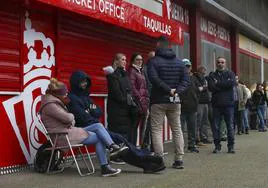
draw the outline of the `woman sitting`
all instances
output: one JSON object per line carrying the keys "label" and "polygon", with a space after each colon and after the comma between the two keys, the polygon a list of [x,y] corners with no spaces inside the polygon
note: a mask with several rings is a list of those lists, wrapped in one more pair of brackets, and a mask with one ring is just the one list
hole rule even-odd
{"label": "woman sitting", "polygon": [[[72,113],[69,113],[65,105],[67,105],[70,101],[67,95],[67,88],[64,83],[60,82],[53,78],[51,80],[45,95],[42,96],[41,101],[41,108],[40,110],[41,114],[41,118],[46,128],[49,133],[58,132],[64,132],[68,133],[68,136],[72,145],[81,143],[86,145],[90,145],[94,144],[96,148],[96,154],[101,166],[101,172],[102,176],[112,176],[120,173],[122,169],[113,169],[108,163],[107,159],[106,146],[113,151],[112,155],[118,155],[122,152],[122,148],[115,144],[109,135],[104,133],[96,128],[97,133],[90,131],[86,131],[82,128],[74,127],[75,123],[74,117]],[[67,145],[67,140],[63,137],[58,137],[58,145]]]}

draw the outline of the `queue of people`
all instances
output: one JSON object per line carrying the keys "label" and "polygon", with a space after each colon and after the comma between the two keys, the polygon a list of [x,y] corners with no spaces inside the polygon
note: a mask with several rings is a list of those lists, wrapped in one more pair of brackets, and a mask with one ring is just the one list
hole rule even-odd
{"label": "queue of people", "polygon": [[[215,148],[212,153],[220,153],[223,139],[222,129],[227,129],[228,153],[235,153],[235,129],[238,135],[243,133],[248,134],[250,130],[257,126],[257,116],[259,121],[258,130],[265,133],[267,120],[265,113],[268,99],[268,91],[264,89],[263,84],[257,84],[255,91],[250,91],[243,82],[238,79],[233,72],[227,69],[227,63],[225,57],[217,57],[216,62],[216,70],[206,77],[206,67],[200,66],[194,74],[192,70],[192,62],[187,59],[179,60],[171,48],[167,38],[162,36],[157,41],[156,51],[149,52],[147,61],[144,65],[144,59],[141,53],[134,53],[131,58],[129,68],[127,64],[127,56],[122,53],[116,53],[111,65],[103,68],[107,79],[108,93],[107,111],[108,130],[100,123],[99,119],[102,115],[102,111],[90,97],[89,91],[92,84],[89,75],[82,71],[75,71],[70,78],[71,90],[68,94],[67,87],[62,82],[52,79],[44,96],[42,96],[41,117],[44,124],[49,131],[66,130],[73,143],[93,144],[96,148],[96,153],[100,163],[102,176],[113,176],[120,173],[122,169],[115,169],[110,166],[107,156],[107,149],[110,150],[111,162],[118,163],[127,163],[143,169],[145,173],[153,173],[165,170],[163,138],[163,124],[165,116],[171,129],[175,146],[174,160],[172,167],[178,169],[184,169],[183,157],[184,153],[184,136],[182,130],[182,126],[187,128],[188,137],[187,150],[193,153],[200,153],[198,147],[212,143],[209,132],[211,129]],[[142,149],[137,148],[137,139],[141,142]],[[137,135],[139,126],[141,131],[139,139]]]}

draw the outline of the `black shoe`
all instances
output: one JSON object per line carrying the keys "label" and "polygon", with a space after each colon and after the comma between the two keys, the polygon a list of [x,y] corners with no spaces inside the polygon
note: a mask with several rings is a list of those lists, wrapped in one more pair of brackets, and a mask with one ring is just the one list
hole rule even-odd
{"label": "black shoe", "polygon": [[124,146],[120,146],[116,144],[112,144],[110,147],[110,160],[112,161],[120,157],[125,155],[128,151],[129,149],[128,147],[123,145]]}
{"label": "black shoe", "polygon": [[248,128],[245,129],[245,134],[249,134]]}
{"label": "black shoe", "polygon": [[212,141],[211,141],[207,139],[204,139],[201,141],[205,144],[212,144]]}
{"label": "black shoe", "polygon": [[188,150],[193,153],[199,153],[199,150],[197,148],[193,147],[188,147]]}
{"label": "black shoe", "polygon": [[221,145],[218,146],[217,145],[213,151],[214,154],[219,153],[221,150]]}
{"label": "black shoe", "polygon": [[109,165],[102,165],[101,168],[101,175],[104,177],[114,176],[120,173],[121,171],[121,169],[115,169],[113,168]]}
{"label": "black shoe", "polygon": [[181,160],[178,160],[174,161],[174,163],[172,165],[173,168],[180,169],[184,169],[183,161]]}
{"label": "black shoe", "polygon": [[233,147],[228,147],[228,153],[235,154],[235,152]]}
{"label": "black shoe", "polygon": [[227,141],[227,138],[226,137],[222,137],[221,140],[222,141]]}

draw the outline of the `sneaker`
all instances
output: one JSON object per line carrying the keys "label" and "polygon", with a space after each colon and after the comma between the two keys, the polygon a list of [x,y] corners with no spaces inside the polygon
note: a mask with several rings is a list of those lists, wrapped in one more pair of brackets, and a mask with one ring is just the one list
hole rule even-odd
{"label": "sneaker", "polygon": [[248,128],[245,129],[245,134],[249,134]]}
{"label": "sneaker", "polygon": [[109,165],[102,165],[101,168],[101,175],[104,177],[114,176],[120,173],[121,173],[121,169],[115,169],[113,168]]}
{"label": "sneaker", "polygon": [[227,138],[226,137],[222,137],[221,140],[222,141],[227,141]]}
{"label": "sneaker", "polygon": [[163,156],[168,155],[168,152],[164,151],[163,154]]}
{"label": "sneaker", "polygon": [[178,160],[174,161],[174,163],[172,165],[173,168],[180,169],[184,169],[183,161],[181,160]]}
{"label": "sneaker", "polygon": [[119,165],[123,165],[126,164],[122,159],[118,158],[117,158],[113,160],[110,160],[110,163]]}
{"label": "sneaker", "polygon": [[207,139],[204,139],[201,141],[205,144],[212,144],[212,141],[211,141]]}
{"label": "sneaker", "polygon": [[125,155],[128,151],[129,149],[128,147],[123,145],[124,146],[120,146],[116,144],[112,144],[110,147],[110,159],[111,161],[116,159],[120,157]]}
{"label": "sneaker", "polygon": [[188,147],[188,150],[193,153],[199,153],[199,150],[197,148],[193,147]]}

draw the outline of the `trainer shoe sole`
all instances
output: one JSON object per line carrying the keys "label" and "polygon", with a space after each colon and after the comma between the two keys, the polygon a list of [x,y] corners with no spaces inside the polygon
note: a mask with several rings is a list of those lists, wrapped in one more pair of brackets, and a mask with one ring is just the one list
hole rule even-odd
{"label": "trainer shoe sole", "polygon": [[121,169],[116,169],[118,170],[114,173],[106,174],[102,174],[103,177],[107,177],[114,176],[120,173],[121,173]]}

